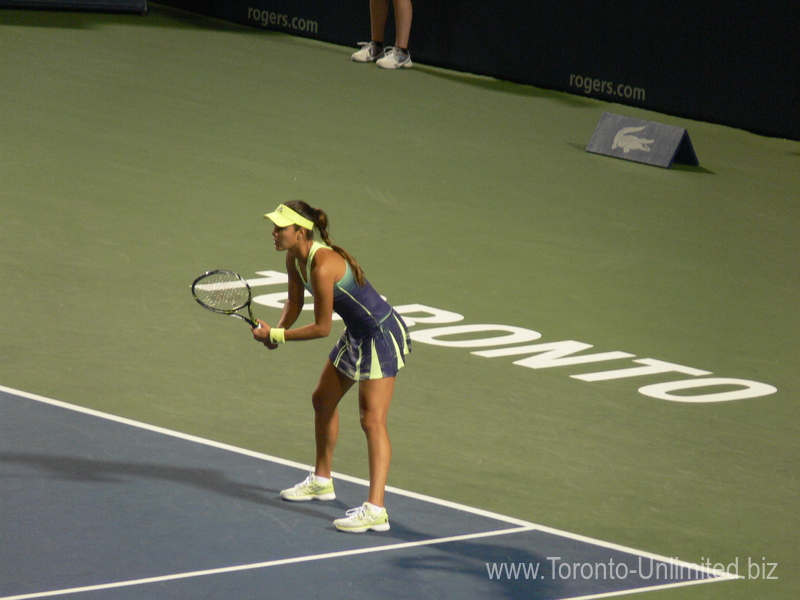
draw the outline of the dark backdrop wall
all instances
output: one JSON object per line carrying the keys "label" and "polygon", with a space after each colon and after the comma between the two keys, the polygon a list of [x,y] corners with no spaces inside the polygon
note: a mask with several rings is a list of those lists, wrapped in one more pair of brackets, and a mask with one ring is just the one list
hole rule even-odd
{"label": "dark backdrop wall", "polygon": [[147,0],[0,0],[0,8],[20,8],[43,9],[82,10],[133,12],[145,13],[147,9]]}

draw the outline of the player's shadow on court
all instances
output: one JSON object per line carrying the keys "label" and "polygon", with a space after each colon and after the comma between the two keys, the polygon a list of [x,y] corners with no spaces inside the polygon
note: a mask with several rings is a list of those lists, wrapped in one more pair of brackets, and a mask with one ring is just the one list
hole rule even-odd
{"label": "player's shadow on court", "polygon": [[[69,481],[108,484],[118,484],[134,479],[162,480],[194,488],[223,496],[330,521],[330,514],[305,505],[286,502],[279,498],[280,490],[233,480],[219,470],[105,460],[78,457],[56,456],[31,453],[0,453],[0,463],[22,466],[45,472],[51,477]],[[325,504],[343,510],[350,508],[337,500]],[[26,476],[22,474],[10,476]]]}

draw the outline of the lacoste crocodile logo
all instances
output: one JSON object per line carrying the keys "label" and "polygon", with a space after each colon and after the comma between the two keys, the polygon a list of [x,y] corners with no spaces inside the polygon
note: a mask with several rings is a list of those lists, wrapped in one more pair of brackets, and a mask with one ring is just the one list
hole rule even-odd
{"label": "lacoste crocodile logo", "polygon": [[612,149],[621,148],[625,154],[633,150],[638,150],[648,152],[651,150],[647,144],[651,144],[656,140],[652,139],[644,139],[630,134],[646,129],[644,125],[639,127],[626,127],[618,131],[614,138]]}

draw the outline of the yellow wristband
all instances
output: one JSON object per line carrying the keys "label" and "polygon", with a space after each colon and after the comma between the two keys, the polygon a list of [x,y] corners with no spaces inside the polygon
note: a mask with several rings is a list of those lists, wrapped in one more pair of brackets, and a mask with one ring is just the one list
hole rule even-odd
{"label": "yellow wristband", "polygon": [[271,343],[276,344],[280,344],[285,343],[285,329],[281,328],[271,328],[269,336]]}

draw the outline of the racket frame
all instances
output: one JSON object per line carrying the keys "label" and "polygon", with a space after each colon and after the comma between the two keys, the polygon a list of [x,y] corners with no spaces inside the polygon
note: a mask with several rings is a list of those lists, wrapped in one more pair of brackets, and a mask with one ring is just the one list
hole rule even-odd
{"label": "racket frame", "polygon": [[[261,325],[257,322],[253,314],[251,305],[252,299],[252,291],[247,281],[240,275],[233,271],[225,269],[219,269],[215,270],[207,271],[199,276],[192,282],[191,289],[193,298],[203,307],[213,312],[238,318],[246,322],[254,328],[260,328]],[[211,306],[205,303],[197,296],[196,289],[197,284],[210,276],[217,274],[225,274],[235,276],[244,286],[247,291],[247,299],[244,304],[232,309],[222,309]],[[250,318],[236,312],[246,307]]]}

